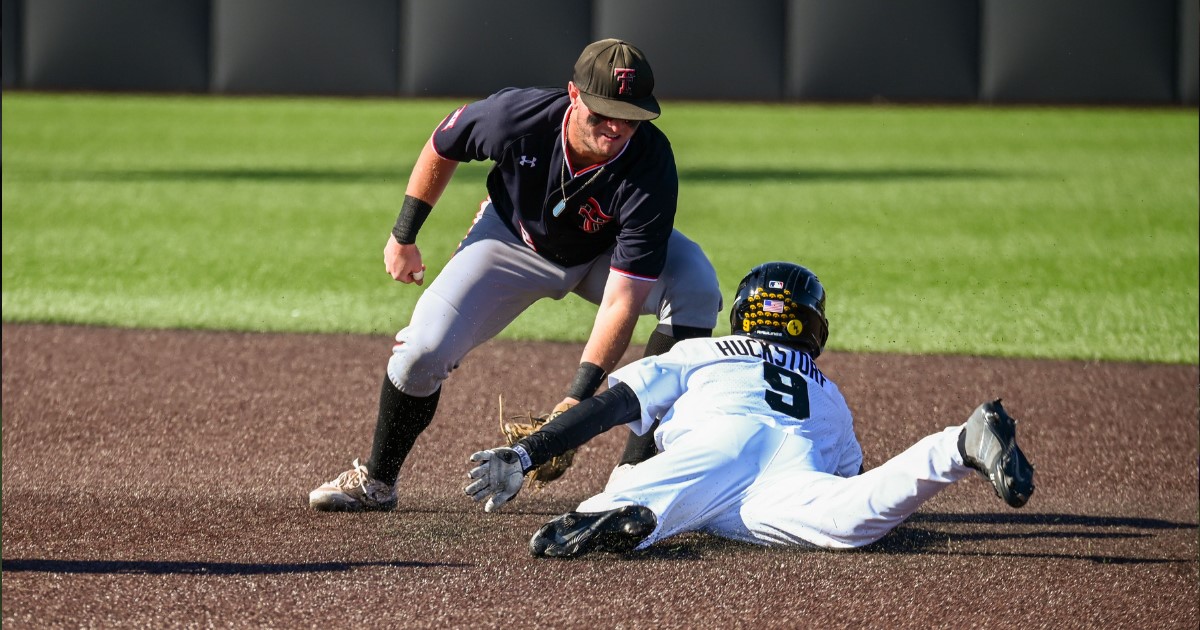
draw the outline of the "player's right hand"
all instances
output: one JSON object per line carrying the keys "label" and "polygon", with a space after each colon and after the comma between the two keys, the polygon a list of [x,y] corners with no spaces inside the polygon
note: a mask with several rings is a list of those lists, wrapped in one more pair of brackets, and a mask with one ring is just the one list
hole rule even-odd
{"label": "player's right hand", "polygon": [[423,285],[425,268],[420,251],[416,244],[399,244],[394,235],[390,235],[384,250],[385,269],[394,280],[404,283],[414,283],[418,285]]}
{"label": "player's right hand", "polygon": [[479,464],[468,473],[469,478],[475,480],[464,488],[465,493],[477,502],[487,499],[484,511],[490,513],[506,503],[518,494],[524,482],[524,472],[517,451],[504,446],[471,454],[470,461]]}

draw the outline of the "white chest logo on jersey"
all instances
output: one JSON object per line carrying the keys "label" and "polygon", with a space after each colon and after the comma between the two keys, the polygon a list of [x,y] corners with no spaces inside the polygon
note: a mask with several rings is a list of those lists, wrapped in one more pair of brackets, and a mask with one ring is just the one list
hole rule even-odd
{"label": "white chest logo on jersey", "polygon": [[519,161],[519,165],[522,166],[536,167],[537,157],[527,157],[524,155],[522,155]]}
{"label": "white chest logo on jersey", "polygon": [[588,233],[594,233],[599,231],[614,217],[605,214],[601,209],[599,203],[593,198],[589,198],[586,203],[579,208],[579,213],[584,219],[581,229]]}

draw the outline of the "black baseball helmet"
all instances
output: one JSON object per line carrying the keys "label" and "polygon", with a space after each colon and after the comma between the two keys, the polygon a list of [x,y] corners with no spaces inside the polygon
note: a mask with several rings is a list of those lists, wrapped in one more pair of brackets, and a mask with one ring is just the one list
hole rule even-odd
{"label": "black baseball helmet", "polygon": [[803,266],[785,262],[769,262],[754,267],[740,282],[730,313],[731,332],[807,350],[814,359],[822,352],[828,337],[828,324],[825,314],[825,290],[815,274]]}

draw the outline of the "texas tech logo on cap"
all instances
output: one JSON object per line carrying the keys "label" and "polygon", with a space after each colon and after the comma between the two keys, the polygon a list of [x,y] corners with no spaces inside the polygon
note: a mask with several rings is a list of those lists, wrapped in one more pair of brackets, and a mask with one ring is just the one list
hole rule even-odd
{"label": "texas tech logo on cap", "polygon": [[632,82],[636,77],[636,71],[631,68],[613,68],[613,74],[618,84],[618,95],[623,95],[632,94]]}

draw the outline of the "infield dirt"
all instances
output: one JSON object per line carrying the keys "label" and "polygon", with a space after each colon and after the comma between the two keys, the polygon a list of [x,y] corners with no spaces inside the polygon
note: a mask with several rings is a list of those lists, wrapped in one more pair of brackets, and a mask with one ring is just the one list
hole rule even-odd
{"label": "infield dirt", "polygon": [[437,419],[417,444],[400,477],[400,507],[389,514],[323,514],[307,509],[307,492],[368,455],[379,386],[392,341],[386,336],[247,334],[4,324],[3,329],[3,627],[380,627],[863,628],[868,627],[1197,628],[1200,591],[1198,540],[1200,370],[1195,366],[839,353],[823,355],[820,366],[841,388],[852,409],[869,468],[946,425],[961,423],[978,403],[999,395],[1019,422],[1021,444],[1037,468],[1037,492],[1026,508],[1014,511],[997,499],[984,479],[972,477],[937,496],[904,525],[878,543],[855,553],[767,549],[692,534],[663,542],[644,553],[590,556],[574,561],[534,560],[525,543],[538,526],[600,488],[624,441],[614,430],[580,450],[574,468],[544,491],[526,491],[500,514],[485,514],[462,494],[469,453],[499,443],[497,396],[504,394],[506,412],[543,411],[559,399],[581,349],[571,344],[491,342],[476,350],[446,384]]}

